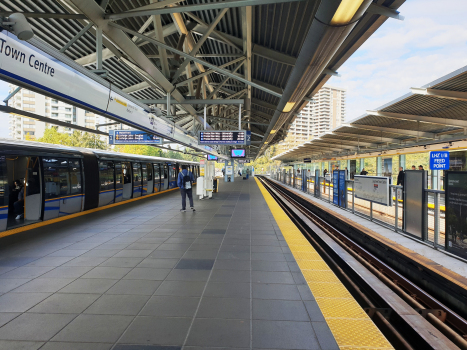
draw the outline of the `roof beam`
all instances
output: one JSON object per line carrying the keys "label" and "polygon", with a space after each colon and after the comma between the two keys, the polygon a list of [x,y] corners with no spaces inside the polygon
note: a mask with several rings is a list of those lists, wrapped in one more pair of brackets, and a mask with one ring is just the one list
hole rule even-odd
{"label": "roof beam", "polygon": [[58,13],[54,13],[32,12],[10,12],[1,11],[0,16],[5,17],[7,17],[15,13],[20,13],[24,15],[25,17],[34,18],[48,18],[69,19],[87,19],[87,18],[84,14],[80,14]]}
{"label": "roof beam", "polygon": [[407,135],[415,137],[419,137],[435,139],[436,135],[435,133],[429,132],[420,131],[395,128],[377,126],[369,125],[355,124],[351,124],[352,127],[367,130],[373,130],[375,131],[391,133],[401,135]]}
{"label": "roof beam", "polygon": [[335,138],[325,137],[327,138],[322,138],[322,140],[330,143],[331,144],[347,144],[356,146],[369,147],[374,147],[379,145],[377,143],[373,143],[356,141],[352,141]]}
{"label": "roof beam", "polygon": [[[222,87],[230,78],[231,77],[227,77],[219,84],[218,84],[214,91],[209,94],[207,98],[207,99],[211,99],[212,98],[220,91]],[[232,72],[233,73],[234,73],[246,62],[244,61],[241,62],[237,64],[237,65]]]}
{"label": "roof beam", "polygon": [[[181,102],[171,102],[171,104],[185,104],[189,105],[198,104],[206,104],[204,105],[210,104],[229,105],[233,105],[244,104],[244,99],[186,99]],[[167,104],[167,99],[140,99],[139,102],[147,104]]]}
{"label": "roof beam", "polygon": [[418,121],[449,126],[461,127],[463,128],[467,127],[467,120],[463,120],[450,118],[432,117],[431,116],[415,115],[388,112],[380,111],[373,111],[369,110],[365,112],[371,115],[399,119]]}
{"label": "roof beam", "polygon": [[[145,72],[145,74],[155,81],[165,92],[170,92],[175,101],[179,102],[183,102],[184,98],[180,92],[171,83],[153,63],[137,46],[123,31],[109,25],[110,23],[103,19],[105,12],[96,2],[84,0],[67,0],[67,4],[69,2],[75,6],[79,11],[87,16],[96,26],[101,27],[106,36],[116,45]],[[196,115],[196,110],[191,106],[189,105],[183,108],[192,115]],[[133,31],[133,33],[143,36],[143,35]]]}
{"label": "roof beam", "polygon": [[[96,63],[96,53],[93,53],[82,57],[75,60],[75,62],[83,66],[87,66]],[[165,37],[174,33],[177,31],[174,22],[163,27],[163,33],[164,37]],[[115,56],[115,54],[107,48],[102,50],[102,56],[103,61],[111,58]],[[147,19],[149,20],[138,30],[142,33],[147,28],[146,23],[150,24],[152,22],[152,18]],[[137,46],[143,46],[149,43],[146,41],[138,41],[135,37],[131,40],[136,41]],[[156,31],[152,30],[145,33],[147,36],[154,35],[155,32]],[[104,45],[107,46],[106,42],[104,40]]]}
{"label": "roof beam", "polygon": [[429,96],[440,98],[458,100],[463,101],[467,101],[467,92],[451,91],[426,88],[411,88],[411,92],[414,94],[424,95]]}
{"label": "roof beam", "polygon": [[[158,46],[166,49],[186,58],[190,59],[224,75],[230,76],[232,78],[243,82],[248,85],[250,85],[261,90],[273,95],[277,97],[281,97],[281,95],[247,80],[236,75],[227,70],[220,68],[201,59],[195,57],[191,55],[178,50],[170,46],[141,34],[134,31],[130,29],[114,23],[109,21],[109,26],[119,29],[133,35],[137,36],[142,39],[149,41]],[[238,0],[241,1],[249,1],[247,0]]]}
{"label": "roof beam", "polygon": [[271,104],[261,100],[254,98],[252,98],[252,104],[260,106],[266,108],[274,110],[276,110],[276,105]]}
{"label": "roof beam", "polygon": [[392,9],[392,8],[372,3],[368,8],[366,12],[372,14],[382,15],[383,16],[400,20],[404,20],[404,16],[401,16],[399,11]]}
{"label": "roof beam", "polygon": [[[297,59],[295,57],[282,53],[257,44],[252,44],[252,54],[279,63],[294,66]],[[243,43],[242,39],[238,38],[222,32],[214,30],[210,38],[232,46],[238,49]],[[199,23],[201,24],[196,26],[192,31],[202,35],[206,30],[207,25]],[[185,14],[197,20],[191,13],[187,13]]]}
{"label": "roof beam", "polygon": [[21,110],[7,106],[0,105],[0,112],[6,113],[10,113],[23,116],[25,117],[34,119],[43,122],[69,128],[78,130],[86,132],[95,133],[100,135],[104,135],[108,136],[108,133],[103,132],[98,130],[91,129],[73,124],[65,122],[60,121],[52,118],[46,117],[33,113]]}
{"label": "roof beam", "polygon": [[[160,14],[152,16],[153,21],[153,25],[155,29],[155,33],[154,38],[160,41],[165,43],[164,39],[163,30]],[[160,62],[162,69],[162,73],[170,80],[170,72],[168,60],[167,55],[167,51],[163,48],[158,48],[160,58]],[[155,3],[159,5],[162,3],[157,3],[157,0],[150,0],[150,5]],[[140,28],[139,33],[143,33],[145,31]],[[135,37],[131,40],[136,41]]]}
{"label": "roof beam", "polygon": [[[369,135],[354,133],[348,133],[344,132],[332,131],[333,135],[338,135],[350,137],[354,137],[359,139],[376,141],[393,143],[400,144],[403,140],[396,139],[392,138],[382,137]],[[353,126],[346,126],[348,127],[352,127],[353,129]],[[354,130],[359,130],[355,128],[354,128]]]}
{"label": "roof beam", "polygon": [[[244,78],[249,81],[252,81],[252,6],[247,6],[245,7],[241,7],[240,11],[241,15],[242,27],[243,53],[246,58],[244,69]],[[251,85],[247,85],[247,93],[245,107],[245,117],[249,118],[251,114],[251,107],[252,89]],[[270,89],[268,90],[275,91]]]}
{"label": "roof beam", "polygon": [[158,9],[153,9],[130,11],[114,14],[106,14],[103,18],[111,20],[116,20],[124,18],[133,17],[179,13],[221,9],[230,8],[249,6],[294,2],[304,1],[308,0],[226,0],[228,1],[212,2],[193,5],[175,6]]}
{"label": "roof beam", "polygon": [[85,27],[82,28],[80,32],[75,35],[71,40],[60,49],[60,52],[64,52],[85,33],[94,25],[92,23],[88,23]]}
{"label": "roof beam", "polygon": [[[224,8],[226,9],[221,10],[216,17],[212,23],[211,23],[207,29],[206,33],[202,36],[202,38],[198,40],[190,52],[190,55],[194,56],[197,54],[201,47],[215,28],[219,22],[223,17],[228,10],[228,8]],[[181,73],[190,62],[190,59],[185,58],[185,59],[180,66],[174,75],[171,82],[175,82],[181,74]]]}

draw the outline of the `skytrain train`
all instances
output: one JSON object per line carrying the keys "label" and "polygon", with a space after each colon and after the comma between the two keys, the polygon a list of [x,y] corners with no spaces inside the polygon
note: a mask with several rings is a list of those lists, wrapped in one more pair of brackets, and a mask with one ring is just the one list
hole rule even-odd
{"label": "skytrain train", "polygon": [[[187,165],[194,175],[195,179],[199,176],[199,163],[196,162],[87,149],[35,142],[0,139],[0,232],[40,221],[44,221],[71,214],[175,188],[177,187],[177,177],[182,165]],[[18,180],[23,187],[24,204],[17,204],[19,192],[15,190],[14,182]]]}

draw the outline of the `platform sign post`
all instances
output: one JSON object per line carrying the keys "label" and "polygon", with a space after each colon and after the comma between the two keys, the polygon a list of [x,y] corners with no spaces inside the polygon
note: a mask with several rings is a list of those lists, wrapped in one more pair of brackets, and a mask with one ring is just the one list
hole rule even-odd
{"label": "platform sign post", "polygon": [[448,170],[449,168],[450,159],[450,155],[448,151],[434,151],[430,152],[430,170]]}
{"label": "platform sign post", "polygon": [[315,170],[314,188],[314,196],[316,197],[320,197],[320,179],[319,181],[320,170],[318,169]]}
{"label": "platform sign post", "polygon": [[334,170],[333,173],[333,177],[332,181],[333,185],[333,203],[338,206],[339,206],[339,172],[338,170]]}
{"label": "platform sign post", "polygon": [[153,134],[137,130],[109,130],[109,144],[162,144],[162,139]]}
{"label": "platform sign post", "polygon": [[467,179],[467,172],[457,171],[447,171],[445,174],[446,183],[445,181],[445,230],[446,234],[445,247],[446,251],[457,255],[463,258],[467,258],[467,242],[465,242],[467,235]]}
{"label": "platform sign post", "polygon": [[339,170],[339,178],[338,185],[339,189],[338,190],[339,202],[339,206],[345,208],[346,208],[347,205],[346,200],[346,170]]}

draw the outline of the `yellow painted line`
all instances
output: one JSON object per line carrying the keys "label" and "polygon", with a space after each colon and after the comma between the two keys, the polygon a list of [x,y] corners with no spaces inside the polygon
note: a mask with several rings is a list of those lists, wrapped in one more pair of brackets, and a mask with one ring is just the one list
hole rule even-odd
{"label": "yellow painted line", "polygon": [[341,350],[361,349],[370,350],[387,350],[394,349],[377,327],[317,252],[260,182],[255,179],[292,253],[298,264],[307,283],[317,302],[319,307]]}
{"label": "yellow painted line", "polygon": [[123,201],[105,206],[84,211],[53,219],[32,224],[23,226],[18,228],[5,231],[0,233],[0,238],[8,236],[33,229],[40,227],[67,220],[78,217],[83,216],[87,214],[104,210],[124,204],[157,195],[179,189],[177,188],[171,189],[155,193],[139,197]]}

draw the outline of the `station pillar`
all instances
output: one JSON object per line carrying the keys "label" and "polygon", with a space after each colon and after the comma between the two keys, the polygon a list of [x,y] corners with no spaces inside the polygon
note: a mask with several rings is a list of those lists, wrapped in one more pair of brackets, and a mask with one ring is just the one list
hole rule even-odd
{"label": "station pillar", "polygon": [[405,171],[406,167],[406,155],[399,155],[399,167],[402,167]]}
{"label": "station pillar", "polygon": [[359,159],[359,168],[357,172],[359,175],[360,173],[364,167],[364,158],[360,158],[362,159]]}
{"label": "station pillar", "polygon": [[[224,161],[224,170],[225,168],[224,176],[224,181],[227,182],[228,182],[228,177],[230,176],[231,180],[229,181],[234,182],[235,172],[234,164],[234,160],[226,160],[228,161]],[[233,174],[229,175],[227,173],[227,166],[232,166],[232,173]]]}
{"label": "station pillar", "polygon": [[382,157],[376,157],[376,176],[381,176],[382,174]]}

